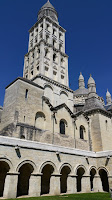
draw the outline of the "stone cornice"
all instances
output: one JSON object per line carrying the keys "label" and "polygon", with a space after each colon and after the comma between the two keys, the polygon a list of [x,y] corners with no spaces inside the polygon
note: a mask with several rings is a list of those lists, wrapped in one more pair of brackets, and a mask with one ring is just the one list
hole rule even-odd
{"label": "stone cornice", "polygon": [[58,49],[57,49],[51,44],[45,43],[47,42],[43,39],[42,38],[38,44],[34,44],[36,45],[31,49],[29,50],[27,54],[24,55],[24,57],[29,55],[30,52],[34,51],[36,47],[39,47],[41,42],[45,42],[43,43],[49,47],[51,47],[54,51],[58,52],[63,56],[68,58],[69,56],[65,53],[64,53]]}
{"label": "stone cornice", "polygon": [[37,87],[43,90],[44,88],[41,86],[27,79],[20,77],[19,77],[16,79],[7,86],[6,86],[5,90],[6,89],[12,85],[14,83],[19,80],[20,80],[27,83]]}
{"label": "stone cornice", "polygon": [[58,152],[64,154],[66,154],[78,156],[83,156],[83,157],[85,156],[89,158],[89,157],[92,158],[101,158],[110,156],[110,157],[112,156],[112,152],[111,150],[109,151],[95,152],[83,150],[76,149],[72,148],[64,147],[56,145],[43,143],[32,141],[26,140],[15,138],[10,137],[0,136],[0,146],[7,146],[15,148],[15,146],[19,146],[21,148],[36,150],[44,151],[49,152],[56,152],[54,153]]}
{"label": "stone cornice", "polygon": [[111,118],[112,116],[112,114],[104,110],[99,108],[97,108],[93,109],[84,111],[81,111],[73,114],[75,115],[73,116],[77,117],[83,114],[84,116],[85,117],[89,119],[88,116],[89,115],[96,113],[98,113],[103,114],[103,115],[108,117]]}
{"label": "stone cornice", "polygon": [[108,117],[111,118],[112,116],[112,114],[108,112],[105,110],[98,108],[94,108],[96,109],[93,109],[89,110],[83,112],[87,115],[93,114],[96,113],[104,114],[103,115]]}
{"label": "stone cornice", "polygon": [[66,30],[57,23],[54,21],[49,17],[45,15],[35,23],[29,30],[29,32],[33,32],[31,31],[35,29],[34,28],[45,18],[48,19],[51,23],[60,29],[64,32],[66,32]]}
{"label": "stone cornice", "polygon": [[43,75],[39,74],[32,79],[30,80],[33,81],[37,78],[40,78],[49,82],[64,89],[68,91],[73,93],[73,90],[62,84],[58,82]]}

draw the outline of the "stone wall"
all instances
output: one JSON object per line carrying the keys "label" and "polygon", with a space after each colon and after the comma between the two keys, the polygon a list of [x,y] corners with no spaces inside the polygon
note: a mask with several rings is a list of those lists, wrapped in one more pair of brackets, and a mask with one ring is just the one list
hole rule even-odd
{"label": "stone wall", "polygon": [[[112,162],[111,155],[112,157],[112,151],[102,152],[97,153],[75,149],[68,148],[47,144],[45,144],[23,140],[12,138],[4,137],[0,137],[0,167],[4,161],[10,168],[6,175],[3,194],[4,198],[15,198],[18,193],[18,180],[18,176],[22,175],[23,165],[26,170],[30,170],[32,171],[28,180],[24,177],[26,181],[29,181],[28,193],[25,195],[32,196],[40,196],[41,192],[41,185],[42,177],[44,177],[44,168],[49,166],[51,166],[53,170],[50,176],[49,191],[48,191],[51,195],[60,194],[60,183],[60,179],[62,175],[62,169],[69,169],[69,173],[66,178],[67,184],[67,188],[66,193],[77,193],[77,181],[78,173],[83,169],[83,174],[81,180],[81,189],[80,187],[81,192],[90,192],[91,189],[90,173],[94,168],[95,172],[92,191],[96,192],[106,190],[103,188],[101,178],[99,174],[101,169],[107,173],[107,177],[111,188],[112,176],[112,172],[111,168]],[[108,159],[107,155],[111,156]],[[54,186],[55,183],[55,188]]]}

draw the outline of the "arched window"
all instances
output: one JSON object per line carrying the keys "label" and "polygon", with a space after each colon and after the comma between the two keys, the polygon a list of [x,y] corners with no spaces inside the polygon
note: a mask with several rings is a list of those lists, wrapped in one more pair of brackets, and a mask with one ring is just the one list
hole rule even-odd
{"label": "arched window", "polygon": [[37,112],[35,116],[35,126],[40,129],[44,129],[45,127],[45,123],[46,117],[45,119],[45,114],[41,112]]}
{"label": "arched window", "polygon": [[65,134],[66,130],[65,132],[67,124],[66,121],[62,120],[60,120],[60,134],[64,134],[65,136]]}
{"label": "arched window", "polygon": [[85,127],[81,125],[80,128],[80,139],[84,139],[84,137]]}

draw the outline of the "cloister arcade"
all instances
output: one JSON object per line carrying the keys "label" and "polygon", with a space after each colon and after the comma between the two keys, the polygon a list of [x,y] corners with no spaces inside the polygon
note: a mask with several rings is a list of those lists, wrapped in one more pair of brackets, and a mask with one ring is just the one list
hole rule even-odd
{"label": "cloister arcade", "polygon": [[[9,189],[10,187],[10,182],[8,176],[13,176],[13,174],[16,175],[17,180],[16,191],[16,197],[23,196],[31,196],[31,192],[30,186],[31,188],[32,180],[31,182],[32,177],[38,178],[41,181],[37,182],[41,184],[37,185],[38,189],[40,195],[47,194],[52,194],[53,196],[53,185],[54,181],[56,185],[56,179],[57,177],[58,179],[59,189],[59,193],[70,193],[70,187],[74,187],[74,193],[79,192],[86,192],[85,187],[86,182],[89,187],[89,191],[93,191],[96,192],[96,188],[98,189],[97,191],[109,191],[109,189],[108,172],[106,168],[102,167],[98,169],[95,168],[97,167],[91,167],[88,171],[85,166],[81,165],[80,165],[76,167],[71,165],[67,163],[65,163],[59,168],[53,163],[49,161],[50,162],[46,162],[41,165],[40,170],[37,166],[36,164],[31,161],[25,161],[19,164],[17,168],[16,167],[16,172],[14,172],[14,166],[11,166],[11,165],[7,160],[3,159],[4,160],[0,160],[0,197],[4,197],[7,190],[7,182],[9,185]],[[70,180],[71,178],[74,184],[73,185],[69,185]],[[97,182],[100,182],[101,187],[97,186],[96,185]],[[35,190],[37,189],[35,185],[34,186]],[[37,167],[39,170],[37,174],[37,172]],[[33,178],[34,184],[36,183],[35,182]]]}

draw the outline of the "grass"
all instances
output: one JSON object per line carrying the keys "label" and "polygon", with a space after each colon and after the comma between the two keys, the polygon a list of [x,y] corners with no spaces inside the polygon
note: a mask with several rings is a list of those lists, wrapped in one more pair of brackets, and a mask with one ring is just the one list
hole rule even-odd
{"label": "grass", "polygon": [[36,197],[24,198],[20,198],[20,200],[111,200],[110,195],[109,193],[88,193],[84,194],[71,194],[69,195],[65,194],[67,195],[53,196],[46,196]]}

